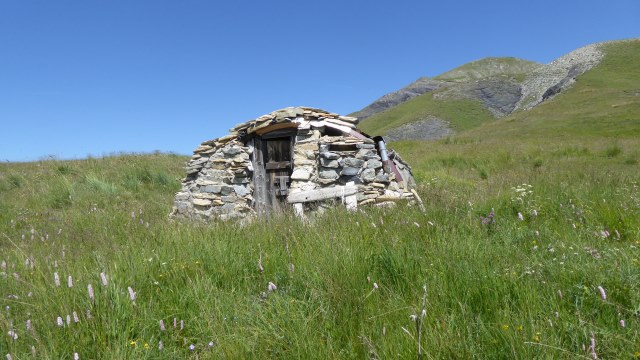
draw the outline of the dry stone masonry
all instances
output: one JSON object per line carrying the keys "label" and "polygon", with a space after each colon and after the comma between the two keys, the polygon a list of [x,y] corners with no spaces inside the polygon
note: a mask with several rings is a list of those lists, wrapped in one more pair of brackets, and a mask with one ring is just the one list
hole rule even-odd
{"label": "dry stone masonry", "polygon": [[181,190],[177,193],[171,216],[209,220],[218,219],[248,218],[265,215],[292,206],[299,216],[322,211],[336,203],[343,203],[351,210],[363,205],[392,206],[401,201],[421,205],[421,201],[414,189],[415,185],[410,168],[395,152],[387,150],[383,138],[372,138],[356,130],[357,118],[344,116],[318,109],[305,107],[296,107],[279,110],[233,127],[229,135],[202,143],[195,151],[187,167]]}

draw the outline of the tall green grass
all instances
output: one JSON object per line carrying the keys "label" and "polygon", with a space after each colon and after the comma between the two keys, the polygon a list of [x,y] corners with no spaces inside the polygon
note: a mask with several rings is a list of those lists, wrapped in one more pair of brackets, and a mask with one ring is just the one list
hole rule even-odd
{"label": "tall green grass", "polygon": [[[364,358],[417,358],[419,337],[423,358],[587,358],[592,335],[600,358],[633,358],[640,349],[638,309],[640,302],[640,194],[636,168],[595,149],[559,145],[557,149],[532,151],[531,155],[544,160],[541,169],[527,163],[528,152],[501,152],[485,160],[482,145],[441,141],[429,154],[402,152],[409,157],[426,157],[413,166],[423,177],[420,190],[427,211],[402,206],[393,210],[369,209],[354,213],[338,208],[310,222],[302,222],[289,215],[243,225],[235,223],[190,224],[168,220],[167,216],[186,158],[167,156],[135,156],[63,162],[72,171],[60,173],[60,163],[2,164],[0,172],[20,175],[23,184],[0,191],[0,261],[6,261],[0,279],[0,355],[12,354],[14,358],[31,358],[32,346],[38,358],[121,358]],[[565,158],[581,164],[571,172],[563,171]],[[474,166],[489,169],[486,180],[470,171]],[[522,198],[516,188],[526,182],[531,192]],[[464,155],[468,146],[476,146],[477,156]],[[493,209],[495,222],[481,223]],[[608,298],[602,300],[597,286],[604,287]],[[55,207],[51,199],[71,199]],[[109,283],[103,287],[99,273],[105,273]],[[11,330],[19,334],[15,342],[6,334]],[[62,280],[59,288],[54,282],[54,272]],[[94,289],[94,299],[89,299],[88,284]],[[136,293],[134,302],[129,296],[128,286]],[[617,144],[627,154],[626,143]],[[278,289],[268,290],[271,281]],[[25,329],[29,319],[33,330]]]}

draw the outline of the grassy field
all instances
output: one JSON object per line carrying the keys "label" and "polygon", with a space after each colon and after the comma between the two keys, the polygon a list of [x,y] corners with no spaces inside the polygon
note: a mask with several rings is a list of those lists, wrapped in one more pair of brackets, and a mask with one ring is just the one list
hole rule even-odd
{"label": "grassy field", "polygon": [[[455,137],[432,142],[400,142],[393,145],[413,165],[426,211],[402,206],[392,210],[370,209],[349,214],[339,207],[307,224],[288,216],[242,225],[234,223],[194,224],[169,221],[168,216],[187,158],[173,155],[130,155],[72,161],[43,161],[21,164],[0,163],[0,355],[18,359],[91,359],[342,358],[581,359],[640,359],[640,167],[638,163],[640,140],[636,97],[619,104],[620,98],[640,88],[639,73],[628,72],[625,79],[597,85],[605,75],[584,76],[573,90],[525,115],[535,126],[516,116],[478,126]],[[588,89],[613,92],[608,100],[597,97],[576,106]],[[636,56],[633,47],[612,49],[611,65],[625,56]],[[638,62],[617,62],[621,70]]]}

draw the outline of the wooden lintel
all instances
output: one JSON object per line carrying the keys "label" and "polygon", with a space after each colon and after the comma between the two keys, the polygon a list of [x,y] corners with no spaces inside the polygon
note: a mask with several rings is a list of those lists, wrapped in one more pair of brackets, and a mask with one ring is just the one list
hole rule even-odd
{"label": "wooden lintel", "polygon": [[288,203],[301,203],[314,201],[318,201],[327,199],[340,197],[344,197],[356,194],[358,189],[357,186],[335,186],[333,187],[306,191],[294,193],[290,193],[287,198]]}
{"label": "wooden lintel", "polygon": [[255,131],[256,134],[260,136],[267,133],[277,130],[293,128],[297,128],[299,125],[299,123],[293,122],[282,122],[284,123],[279,123],[260,128],[256,130]]}

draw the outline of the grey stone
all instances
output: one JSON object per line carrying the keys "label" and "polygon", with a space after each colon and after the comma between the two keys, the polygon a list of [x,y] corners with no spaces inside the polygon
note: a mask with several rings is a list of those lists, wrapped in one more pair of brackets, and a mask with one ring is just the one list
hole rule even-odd
{"label": "grey stone", "polygon": [[386,174],[377,174],[375,180],[376,178],[376,181],[384,183],[388,183],[390,180],[389,181],[389,176]]}
{"label": "grey stone", "polygon": [[374,159],[371,159],[367,161],[367,168],[370,169],[374,169],[381,168],[382,166],[382,162],[378,160]]}
{"label": "grey stone", "polygon": [[362,181],[369,182],[374,181],[376,177],[375,170],[370,168],[363,170],[361,177],[364,180]]}
{"label": "grey stone", "polygon": [[232,186],[224,185],[220,187],[222,188],[221,189],[220,193],[223,195],[227,195],[231,194],[234,190],[234,188]]}
{"label": "grey stone", "polygon": [[349,167],[359,168],[363,166],[364,164],[364,160],[353,158],[345,158],[343,164],[344,162],[344,166]]}
{"label": "grey stone", "polygon": [[219,194],[221,191],[221,185],[207,185],[209,186],[202,187],[201,190],[203,192]]}
{"label": "grey stone", "polygon": [[322,158],[335,160],[336,159],[340,158],[340,155],[336,154],[338,153],[331,152],[325,151],[327,152],[320,152],[320,155]]}
{"label": "grey stone", "polygon": [[377,156],[376,152],[372,150],[368,149],[362,149],[360,150],[359,150],[355,157],[358,159],[368,159],[372,157],[373,156]]}
{"label": "grey stone", "polygon": [[233,146],[231,147],[226,147],[222,149],[222,152],[226,155],[224,156],[232,157],[239,154],[243,153],[243,149],[237,146]]}
{"label": "grey stone", "polygon": [[334,170],[330,169],[320,170],[319,177],[322,179],[330,179],[334,180],[339,178],[339,177],[338,173]]}
{"label": "grey stone", "polygon": [[322,166],[329,168],[338,168],[339,166],[339,164],[337,160],[332,160],[324,158],[322,158],[320,162]]}
{"label": "grey stone", "polygon": [[233,195],[229,195],[227,196],[223,196],[219,199],[222,201],[226,203],[233,203],[239,200],[239,199],[237,196]]}
{"label": "grey stone", "polygon": [[[244,196],[250,193],[249,189],[247,187],[238,185],[234,185],[233,187],[237,196],[243,197]],[[223,200],[224,202],[224,199]]]}
{"label": "grey stone", "polygon": [[358,168],[352,167],[344,167],[341,172],[342,175],[345,176],[351,176],[356,175],[359,173],[360,169],[358,166]]}
{"label": "grey stone", "polygon": [[251,181],[249,178],[245,177],[235,177],[232,179],[232,183],[235,184],[246,184],[250,182]]}

